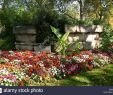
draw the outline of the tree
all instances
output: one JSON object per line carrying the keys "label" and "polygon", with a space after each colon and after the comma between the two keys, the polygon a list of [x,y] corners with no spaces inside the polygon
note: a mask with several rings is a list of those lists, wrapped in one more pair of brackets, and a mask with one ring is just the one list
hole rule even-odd
{"label": "tree", "polygon": [[110,14],[109,15],[110,11],[110,10],[113,6],[113,1],[111,0],[85,0],[85,4],[84,9],[86,16],[87,14],[87,19],[89,17],[90,18],[104,20],[102,19],[107,19],[108,18]]}

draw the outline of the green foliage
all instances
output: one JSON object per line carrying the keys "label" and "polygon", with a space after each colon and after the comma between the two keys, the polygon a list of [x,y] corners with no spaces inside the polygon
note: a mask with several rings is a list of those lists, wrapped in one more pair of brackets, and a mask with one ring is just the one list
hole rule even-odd
{"label": "green foliage", "polygon": [[10,18],[9,16],[9,19],[7,14],[7,16],[3,16],[6,14],[0,14],[1,17],[2,15],[1,24],[2,22],[2,27],[5,27],[1,30],[0,37],[0,49],[3,50],[10,50],[14,49],[14,46],[15,38],[13,34],[13,18]]}
{"label": "green foliage", "polygon": [[81,47],[81,43],[77,40],[77,41],[72,42],[74,43],[69,44],[67,51],[68,50],[69,50],[68,55],[70,53],[71,54],[75,52],[77,53],[80,52]]}
{"label": "green foliage", "polygon": [[102,43],[101,49],[104,51],[112,51],[112,49],[110,47],[111,44],[113,44],[112,41],[113,32],[111,26],[109,25],[104,25],[104,30],[101,36],[102,38],[102,40],[101,45]]}
{"label": "green foliage", "polygon": [[94,56],[93,64],[95,67],[99,67],[103,66],[110,63],[109,62],[109,61],[101,58],[97,55]]}
{"label": "green foliage", "polygon": [[56,35],[58,39],[60,39],[62,35],[60,33],[57,29],[52,26],[51,25],[52,32]]}
{"label": "green foliage", "polygon": [[69,18],[67,18],[65,22],[67,23],[65,24],[76,25],[82,25],[89,26],[93,25],[93,20],[92,19],[80,20]]}
{"label": "green foliage", "polygon": [[65,56],[66,55],[72,54],[74,52],[79,52],[80,50],[81,45],[79,41],[76,41],[72,43],[69,43],[68,40],[67,40],[70,33],[71,32],[67,32],[63,35],[59,32],[60,31],[52,26],[51,27],[52,32],[56,35],[58,40],[57,41],[56,47],[55,51]]}
{"label": "green foliage", "polygon": [[[59,0],[57,3],[57,0],[2,0],[2,7],[0,10],[0,22],[3,27],[5,27],[5,32],[0,35],[3,38],[0,38],[0,48],[5,49],[10,49],[14,48],[14,35],[12,34],[13,30],[13,26],[20,25],[36,25],[38,31],[37,36],[37,42],[43,42],[46,37],[46,36],[51,38],[54,39],[53,35],[50,31],[50,25],[57,27],[62,34],[63,34],[64,25],[66,24],[79,25],[83,25],[88,26],[93,24],[97,25],[98,24],[102,24],[102,22],[98,19],[101,19],[101,17],[107,18],[109,14],[113,12],[111,11],[109,13],[109,9],[111,10],[112,8],[111,4],[112,4],[110,0],[106,0],[99,3],[98,0],[85,0],[84,3],[85,7],[84,5],[83,15],[87,18],[84,20],[78,20],[79,15],[77,7],[78,5],[74,4],[73,6],[72,1],[68,0]],[[102,6],[105,5],[106,5],[106,7]],[[66,43],[62,41],[62,43]],[[104,10],[107,9],[108,11]],[[70,5],[71,3],[72,5],[72,6]],[[66,46],[65,44],[64,46]],[[61,10],[63,11],[60,11]],[[103,18],[102,19],[103,21]],[[97,20],[94,20],[95,19]],[[10,32],[12,33],[9,33]]]}
{"label": "green foliage", "polygon": [[109,11],[113,8],[112,4],[113,2],[112,0],[83,0],[85,1],[84,4],[85,5],[84,8],[84,15],[88,15],[85,17],[95,19],[105,20],[103,21],[108,20],[110,19],[108,19],[109,17],[109,16],[113,13]]}
{"label": "green foliage", "polygon": [[1,39],[0,40],[0,49],[3,50],[12,50],[13,49],[14,51],[15,47],[14,43],[15,39],[13,35],[8,36],[10,37],[7,36],[7,38]]}
{"label": "green foliage", "polygon": [[71,32],[67,32],[63,35],[60,34],[58,29],[57,29],[52,26],[51,27],[52,32],[56,35],[58,39],[56,47],[56,52],[63,54],[61,55],[66,55],[66,51],[69,44],[67,40],[68,36],[70,33]]}
{"label": "green foliage", "polygon": [[2,64],[6,63],[6,60],[5,60],[1,58],[0,59],[0,64]]}
{"label": "green foliage", "polygon": [[103,23],[103,21],[99,19],[95,19],[94,21],[93,19],[93,24],[96,25],[102,25]]}
{"label": "green foliage", "polygon": [[82,25],[89,26],[93,24],[93,21],[91,19],[87,19],[85,20],[78,20],[76,24],[78,25]]}

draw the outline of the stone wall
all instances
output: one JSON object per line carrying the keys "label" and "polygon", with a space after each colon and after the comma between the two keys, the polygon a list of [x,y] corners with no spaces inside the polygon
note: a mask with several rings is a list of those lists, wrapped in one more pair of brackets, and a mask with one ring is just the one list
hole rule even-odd
{"label": "stone wall", "polygon": [[44,44],[42,43],[38,43],[36,42],[37,32],[35,27],[31,26],[18,26],[14,28],[14,32],[16,40],[15,45],[15,46],[17,50],[34,50],[38,52],[43,51],[49,51],[50,52],[51,51],[51,47],[49,46],[44,46]]}
{"label": "stone wall", "polygon": [[33,50],[33,47],[36,41],[36,29],[32,26],[27,27],[29,26],[18,26],[14,28],[14,32],[16,40],[15,45],[16,49],[21,50]]}
{"label": "stone wall", "polygon": [[65,31],[69,32],[67,31],[71,32],[68,38],[69,43],[73,43],[75,41],[79,40],[81,44],[81,48],[82,47],[85,49],[90,49],[99,48],[101,40],[100,35],[102,33],[103,29],[103,27],[99,25],[85,26],[76,26],[66,25],[65,27]]}
{"label": "stone wall", "polygon": [[[73,43],[74,41],[79,40],[81,44],[81,48],[82,47],[86,49],[91,49],[98,48],[100,45],[101,40],[100,35],[102,33],[103,29],[103,27],[99,25],[85,26],[76,26],[66,25],[65,27],[65,31],[68,31],[66,32],[70,31],[70,36],[69,34],[68,39],[69,43]],[[51,51],[51,46],[44,46],[44,43],[36,43],[36,33],[37,35],[36,31],[37,32],[35,28],[36,27],[30,26],[19,26],[14,28],[14,32],[16,39],[15,46],[17,50],[28,50],[43,51]]]}

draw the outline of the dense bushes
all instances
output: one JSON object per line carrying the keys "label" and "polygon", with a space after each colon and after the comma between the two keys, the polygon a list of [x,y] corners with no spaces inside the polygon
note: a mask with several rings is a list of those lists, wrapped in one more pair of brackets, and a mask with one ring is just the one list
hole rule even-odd
{"label": "dense bushes", "polygon": [[13,30],[13,27],[9,26],[5,26],[3,30],[1,31],[0,36],[0,50],[14,50],[15,48],[14,41],[15,43],[15,37],[12,30]]}
{"label": "dense bushes", "polygon": [[102,34],[101,35],[102,39],[101,44],[102,45],[100,49],[104,51],[113,52],[113,47],[112,49],[113,41],[113,31],[110,25],[104,25],[104,29]]}

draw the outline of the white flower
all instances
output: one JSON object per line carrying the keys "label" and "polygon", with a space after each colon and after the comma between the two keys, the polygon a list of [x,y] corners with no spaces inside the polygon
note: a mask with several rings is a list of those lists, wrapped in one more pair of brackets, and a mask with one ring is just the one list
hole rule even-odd
{"label": "white flower", "polygon": [[4,85],[3,81],[1,84],[2,85]]}
{"label": "white flower", "polygon": [[7,82],[7,80],[8,79],[4,78],[4,81]]}
{"label": "white flower", "polygon": [[4,62],[9,62],[9,59],[5,58],[2,58],[6,61]]}
{"label": "white flower", "polygon": [[25,65],[28,67],[32,67],[32,65]]}
{"label": "white flower", "polygon": [[89,57],[89,55],[83,55],[84,58],[88,59]]}
{"label": "white flower", "polygon": [[4,69],[0,70],[0,74],[6,75],[10,74],[9,73],[5,67]]}
{"label": "white flower", "polygon": [[40,80],[42,80],[43,79],[40,75]]}
{"label": "white flower", "polygon": [[14,56],[15,53],[13,51],[9,51],[10,55],[13,56]]}
{"label": "white flower", "polygon": [[9,84],[7,83],[5,83],[5,86],[9,86]]}
{"label": "white flower", "polygon": [[13,80],[7,79],[7,80],[10,84],[12,81]]}
{"label": "white flower", "polygon": [[42,67],[44,67],[43,61],[40,61],[36,63],[38,64]]}
{"label": "white flower", "polygon": [[19,64],[21,61],[22,60],[18,60],[16,59],[12,61],[14,62],[13,63]]}

